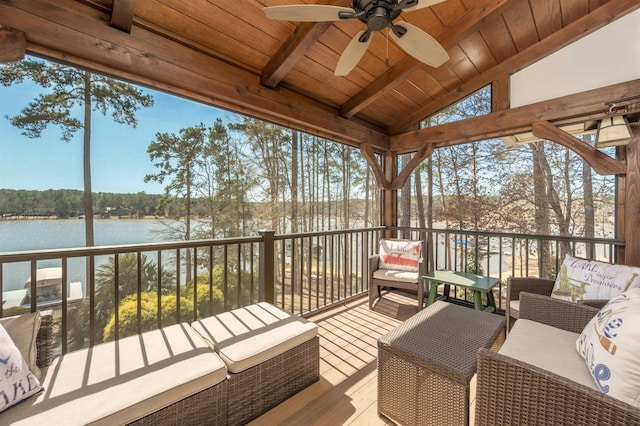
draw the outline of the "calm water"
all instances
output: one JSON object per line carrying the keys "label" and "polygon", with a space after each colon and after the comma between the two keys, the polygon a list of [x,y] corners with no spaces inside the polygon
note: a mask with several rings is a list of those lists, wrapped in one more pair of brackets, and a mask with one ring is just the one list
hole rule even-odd
{"label": "calm water", "polygon": [[[32,220],[0,221],[0,252],[4,252],[77,247],[83,247],[85,243],[84,220],[70,219],[68,220]],[[114,219],[100,220],[96,219],[94,223],[95,242],[97,246],[104,245],[133,244],[164,241],[169,241],[168,237],[162,234],[163,228],[162,221],[153,219]],[[21,289],[30,275],[28,263],[21,263],[12,265],[5,265],[3,272],[3,291]],[[83,261],[71,259],[69,263],[69,274],[70,281],[84,281],[83,275],[84,265]],[[38,268],[59,266],[59,262],[53,261],[38,262]],[[106,259],[95,259],[98,265],[107,260]]]}

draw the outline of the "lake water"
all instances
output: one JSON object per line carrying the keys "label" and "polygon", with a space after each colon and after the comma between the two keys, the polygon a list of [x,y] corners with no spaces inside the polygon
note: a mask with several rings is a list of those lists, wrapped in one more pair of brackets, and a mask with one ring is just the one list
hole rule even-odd
{"label": "lake water", "polygon": [[[69,219],[67,220],[30,220],[0,221],[0,252],[24,251],[46,249],[84,247],[85,243],[84,228],[84,221],[79,219]],[[94,224],[95,242],[96,246],[109,245],[132,244],[166,241],[171,240],[161,232],[166,228],[161,220],[151,219],[95,219]],[[5,264],[3,272],[3,291],[22,289],[29,276],[29,266],[26,262],[13,265]],[[78,280],[84,282],[83,274],[84,262],[72,259],[69,262],[69,269],[70,281]],[[54,266],[60,266],[58,261],[43,262],[38,262],[38,268]],[[73,263],[82,263],[77,266]]]}
{"label": "lake water", "polygon": [[[0,221],[0,252],[5,252],[63,248],[84,247],[85,243],[84,230],[84,221],[79,219],[69,219],[67,220],[30,220]],[[154,219],[96,219],[94,223],[96,246],[145,243],[167,241],[171,240],[163,232],[167,227],[163,225],[166,221]],[[30,265],[24,262],[17,264],[6,264],[3,269],[3,291],[22,289],[30,274]],[[86,281],[84,259],[69,259],[68,266],[69,281]],[[491,273],[508,270],[508,266],[499,262],[498,256],[489,256]],[[60,266],[60,261],[38,261],[38,268]],[[101,256],[96,258],[96,268],[108,260],[108,256]],[[441,261],[445,259],[444,246],[440,246],[438,256]],[[156,257],[150,253],[151,258]]]}

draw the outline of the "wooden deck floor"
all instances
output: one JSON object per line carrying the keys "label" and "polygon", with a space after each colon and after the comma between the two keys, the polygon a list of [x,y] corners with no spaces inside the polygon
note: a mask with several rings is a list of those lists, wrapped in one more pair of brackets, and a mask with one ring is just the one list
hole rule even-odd
{"label": "wooden deck floor", "polygon": [[368,307],[368,298],[361,298],[310,318],[318,324],[320,337],[320,380],[252,422],[251,426],[296,425],[377,425],[394,424],[377,415],[377,339],[414,314],[418,312],[416,298],[397,292],[385,293],[372,311]]}

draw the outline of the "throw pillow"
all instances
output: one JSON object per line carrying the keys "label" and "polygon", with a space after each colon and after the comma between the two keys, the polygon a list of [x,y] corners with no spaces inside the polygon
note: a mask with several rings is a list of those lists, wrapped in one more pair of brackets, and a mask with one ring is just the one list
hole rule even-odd
{"label": "throw pillow", "polygon": [[31,372],[28,367],[19,350],[11,339],[2,325],[0,325],[0,412],[39,392],[42,389],[39,381]]}
{"label": "throw pillow", "polygon": [[395,240],[381,239],[379,246],[379,269],[410,271],[417,271],[422,250],[422,241],[404,240]]}
{"label": "throw pillow", "polygon": [[640,268],[624,265],[610,264],[593,260],[581,259],[566,255],[562,264],[553,289],[551,297],[572,301],[600,299],[609,300],[630,289],[640,287]]}
{"label": "throw pillow", "polygon": [[41,372],[37,364],[37,351],[36,340],[40,327],[40,311],[33,313],[27,313],[19,315],[0,319],[0,323],[4,328],[27,362],[30,371],[39,379],[41,378]]}
{"label": "throw pillow", "polygon": [[636,407],[640,407],[640,349],[640,288],[635,288],[613,299],[588,323],[576,342],[576,348],[585,361],[591,375],[602,392]]}

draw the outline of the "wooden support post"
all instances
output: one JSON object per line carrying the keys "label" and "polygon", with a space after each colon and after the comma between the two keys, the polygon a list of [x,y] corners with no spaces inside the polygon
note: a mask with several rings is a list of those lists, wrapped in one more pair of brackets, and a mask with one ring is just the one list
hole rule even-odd
{"label": "wooden support post", "polygon": [[275,285],[274,287],[275,265],[274,266],[275,259],[275,231],[271,230],[263,230],[259,232],[263,239],[259,246],[259,300],[274,304]]}
{"label": "wooden support post", "polygon": [[624,234],[623,236],[626,240],[624,257],[623,262],[628,265],[640,266],[640,238],[636,238],[640,233],[640,123],[636,123],[631,126],[633,136],[631,141],[626,147],[626,161],[627,169],[624,181],[624,192],[619,196],[624,197],[624,206],[623,210],[624,220],[623,224]]}
{"label": "wooden support post", "polygon": [[[384,232],[384,238],[391,238],[395,236],[394,233],[389,230],[389,228],[397,225],[397,190],[391,189],[389,186],[382,191],[382,225],[387,228]],[[397,166],[397,154],[389,152],[383,153],[383,168],[385,173],[385,177],[388,182],[393,181]]]}

